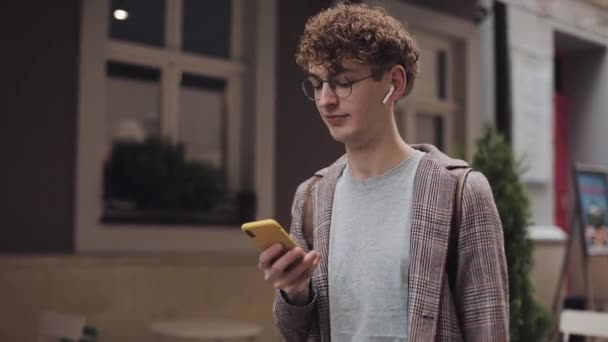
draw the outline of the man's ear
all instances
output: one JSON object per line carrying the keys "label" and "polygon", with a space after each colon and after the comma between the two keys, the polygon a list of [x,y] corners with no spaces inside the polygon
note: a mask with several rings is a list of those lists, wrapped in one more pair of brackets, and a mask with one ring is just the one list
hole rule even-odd
{"label": "man's ear", "polygon": [[401,65],[397,65],[392,68],[390,75],[392,84],[395,88],[395,93],[399,95],[399,98],[405,95],[405,92],[407,84],[407,78],[405,70]]}

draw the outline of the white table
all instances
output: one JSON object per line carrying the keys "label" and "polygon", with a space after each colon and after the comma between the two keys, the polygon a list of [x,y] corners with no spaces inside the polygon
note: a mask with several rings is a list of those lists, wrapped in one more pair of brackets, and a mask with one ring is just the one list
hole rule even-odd
{"label": "white table", "polygon": [[220,341],[228,339],[246,339],[253,341],[261,332],[261,327],[255,324],[246,322],[230,320],[169,320],[154,322],[150,327],[159,341],[164,337],[187,339],[203,341]]}

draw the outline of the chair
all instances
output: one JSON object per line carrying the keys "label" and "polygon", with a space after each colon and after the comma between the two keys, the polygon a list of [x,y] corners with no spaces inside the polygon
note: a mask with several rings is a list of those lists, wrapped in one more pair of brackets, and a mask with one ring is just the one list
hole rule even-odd
{"label": "chair", "polygon": [[84,327],[86,326],[86,317],[82,315],[74,314],[60,313],[52,311],[46,311],[42,313],[39,323],[37,342],[55,341],[61,339],[68,339],[72,341],[79,341],[82,336]]}
{"label": "chair", "polygon": [[579,310],[562,310],[560,317],[559,328],[563,335],[563,341],[568,341],[569,335],[576,334],[591,337],[608,337],[608,313]]}

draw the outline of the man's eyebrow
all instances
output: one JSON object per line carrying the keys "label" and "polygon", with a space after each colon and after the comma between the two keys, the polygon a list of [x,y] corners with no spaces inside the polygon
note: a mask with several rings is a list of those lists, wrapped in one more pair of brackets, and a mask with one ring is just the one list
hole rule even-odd
{"label": "man's eyebrow", "polygon": [[[347,68],[341,68],[339,72],[333,73],[335,72],[328,72],[328,79],[330,79],[341,75],[348,74],[354,71],[354,70]],[[322,79],[322,77],[311,72],[307,72],[306,75],[307,77],[311,77],[319,79]]]}

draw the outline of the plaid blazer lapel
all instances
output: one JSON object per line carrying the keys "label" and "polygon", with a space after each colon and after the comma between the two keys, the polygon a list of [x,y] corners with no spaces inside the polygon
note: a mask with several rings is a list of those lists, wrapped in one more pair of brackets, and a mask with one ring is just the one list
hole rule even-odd
{"label": "plaid blazer lapel", "polygon": [[410,254],[409,295],[409,341],[432,341],[436,339],[436,331],[445,272],[446,255],[449,238],[449,230],[453,205],[453,190],[456,185],[456,180],[447,173],[445,166],[435,160],[432,152],[426,154],[421,160],[415,176],[414,189],[414,196],[412,207]]}
{"label": "plaid blazer lapel", "polygon": [[313,283],[317,292],[317,305],[319,317],[319,328],[322,341],[330,341],[329,292],[328,273],[329,242],[331,221],[335,188],[338,180],[344,169],[347,161],[345,155],[331,166],[316,173],[317,176],[322,176],[314,188],[312,196],[313,202],[314,230],[314,242],[315,250],[321,254],[321,260],[312,278]]}

